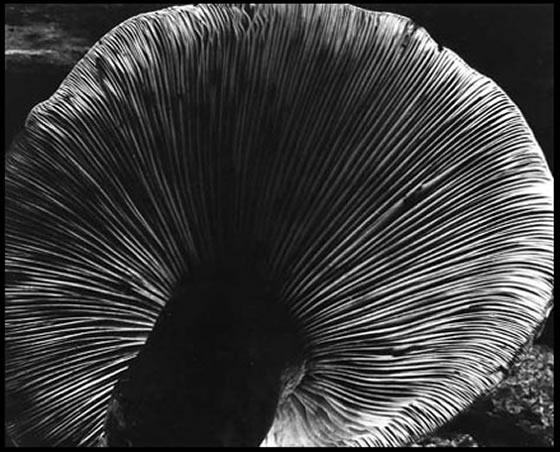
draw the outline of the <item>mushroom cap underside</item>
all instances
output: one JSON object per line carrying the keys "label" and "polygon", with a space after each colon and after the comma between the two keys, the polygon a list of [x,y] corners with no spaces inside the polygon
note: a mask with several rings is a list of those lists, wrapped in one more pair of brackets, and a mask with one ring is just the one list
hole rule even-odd
{"label": "mushroom cap underside", "polygon": [[305,375],[279,409],[265,444],[346,445],[401,445],[444,424],[499,381],[511,360],[548,314],[553,284],[553,231],[552,178],[540,148],[518,108],[495,83],[470,68],[452,51],[439,47],[421,27],[398,15],[367,11],[347,5],[274,5],[186,5],[136,16],[109,32],[86,54],[51,98],[32,109],[24,130],[6,157],[6,249],[5,324],[7,429],[19,444],[94,445],[103,433],[103,421],[113,386],[142,348],[178,282],[201,267],[235,257],[257,261],[260,272],[278,286],[277,299],[295,318],[305,340]]}

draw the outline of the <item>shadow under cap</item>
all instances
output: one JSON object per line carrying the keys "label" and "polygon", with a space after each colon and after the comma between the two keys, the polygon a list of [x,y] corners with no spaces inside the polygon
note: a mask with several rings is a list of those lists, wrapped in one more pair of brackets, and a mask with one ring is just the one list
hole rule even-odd
{"label": "shadow under cap", "polygon": [[255,446],[263,440],[272,424],[278,403],[293,392],[303,376],[303,347],[295,324],[273,290],[254,273],[242,275],[226,271],[182,282],[163,310],[145,346],[116,385],[106,421],[106,441],[108,446]]}

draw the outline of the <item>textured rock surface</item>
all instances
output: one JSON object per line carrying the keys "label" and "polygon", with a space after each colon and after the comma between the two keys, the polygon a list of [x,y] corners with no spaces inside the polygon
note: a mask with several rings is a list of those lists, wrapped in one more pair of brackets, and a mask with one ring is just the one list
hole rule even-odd
{"label": "textured rock surface", "polygon": [[431,436],[415,444],[415,446],[458,447],[492,446],[503,447],[552,447],[554,442],[554,353],[549,347],[536,345],[529,347],[520,354],[509,375],[497,388],[473,406],[469,411],[447,425]]}

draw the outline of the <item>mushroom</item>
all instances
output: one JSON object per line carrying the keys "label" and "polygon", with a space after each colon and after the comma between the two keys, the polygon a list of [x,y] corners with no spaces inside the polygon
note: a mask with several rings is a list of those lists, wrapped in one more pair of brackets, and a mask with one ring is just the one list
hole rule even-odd
{"label": "mushroom", "polygon": [[23,131],[6,157],[5,349],[7,430],[19,445],[262,445],[403,445],[426,434],[453,418],[502,379],[507,366],[548,314],[553,284],[553,180],[540,148],[520,111],[495,83],[467,66],[455,53],[436,44],[425,31],[404,17],[342,5],[183,5],[133,17],[104,36],[75,67],[51,98],[32,109]]}

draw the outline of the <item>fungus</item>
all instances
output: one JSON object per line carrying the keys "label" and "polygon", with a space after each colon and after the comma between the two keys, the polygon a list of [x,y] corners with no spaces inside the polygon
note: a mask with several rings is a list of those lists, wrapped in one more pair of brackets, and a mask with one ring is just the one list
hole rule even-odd
{"label": "fungus", "polygon": [[22,445],[184,445],[402,445],[443,425],[502,379],[504,370],[549,312],[553,282],[553,180],[537,142],[517,107],[494,82],[476,72],[451,51],[437,46],[425,31],[399,15],[371,12],[347,5],[183,5],[137,16],[108,32],[79,62],[51,98],[32,109],[23,131],[6,157],[6,248],[5,325],[7,430]]}

